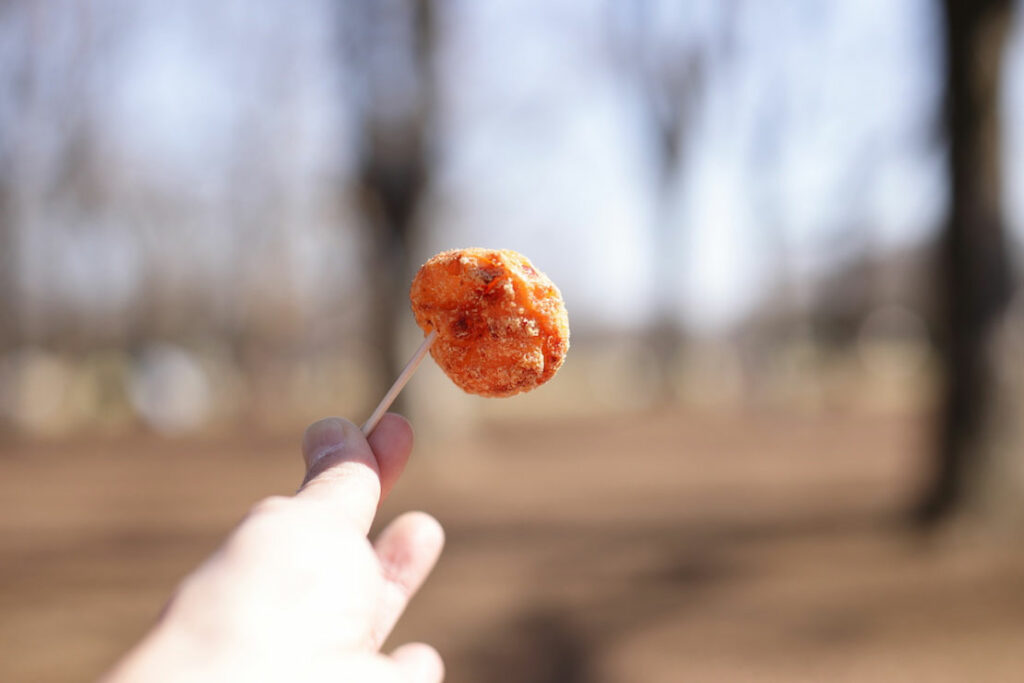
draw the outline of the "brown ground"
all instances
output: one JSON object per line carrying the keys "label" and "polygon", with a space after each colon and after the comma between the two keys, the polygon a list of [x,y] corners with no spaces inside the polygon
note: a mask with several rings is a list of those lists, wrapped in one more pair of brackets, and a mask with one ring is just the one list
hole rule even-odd
{"label": "brown ground", "polygon": [[[911,487],[925,426],[918,420],[894,417],[761,415],[737,417],[682,414],[493,425],[445,447],[422,447],[384,514],[414,507],[432,511],[448,529],[448,548],[433,578],[413,605],[396,639],[427,639],[446,655],[450,681],[888,681],[1021,680],[1024,663],[1024,557],[992,543],[925,541],[894,524]],[[0,449],[0,681],[83,681],[95,676],[143,632],[180,576],[208,552],[256,498],[292,488],[300,470],[291,441],[229,439],[183,442],[136,437],[78,445],[5,443]]]}

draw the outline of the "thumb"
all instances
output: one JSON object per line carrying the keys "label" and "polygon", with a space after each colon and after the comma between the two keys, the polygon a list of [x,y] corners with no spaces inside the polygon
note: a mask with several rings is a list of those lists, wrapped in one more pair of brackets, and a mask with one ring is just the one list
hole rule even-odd
{"label": "thumb", "polygon": [[357,527],[364,534],[369,531],[381,494],[380,474],[377,461],[369,444],[356,425],[340,418],[327,418],[310,425],[303,436],[302,451],[306,466],[305,479],[295,498],[321,504],[329,509],[329,515]]}

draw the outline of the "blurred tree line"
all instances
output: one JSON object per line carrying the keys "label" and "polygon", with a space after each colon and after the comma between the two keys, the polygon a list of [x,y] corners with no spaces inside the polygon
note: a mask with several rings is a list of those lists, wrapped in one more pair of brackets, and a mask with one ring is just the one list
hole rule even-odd
{"label": "blurred tree line", "polygon": [[[432,226],[424,208],[439,168],[445,75],[438,68],[452,4],[433,0],[317,4],[313,11],[218,9],[230,17],[208,22],[203,11],[167,8],[158,3],[3,3],[0,24],[7,45],[0,64],[5,92],[0,109],[0,341],[4,355],[31,346],[65,351],[114,346],[139,356],[154,341],[185,343],[209,339],[272,403],[280,399],[278,359],[327,353],[343,339],[360,352],[371,386],[385,386],[403,362],[399,332],[417,246]],[[893,301],[922,314],[941,360],[943,382],[931,479],[917,506],[918,520],[936,522],[970,497],[993,464],[1024,455],[1012,408],[1024,393],[1012,367],[1020,351],[1006,351],[1014,282],[1000,194],[1000,99],[1006,38],[1015,6],[1008,0],[944,0],[944,145],[948,146],[949,215],[937,244],[899,258],[864,252],[838,267],[809,301],[798,301],[780,257],[776,291],[735,335],[756,356],[775,353],[782,340],[805,336],[818,348],[849,355],[881,297],[879,279],[913,266],[914,280]],[[657,299],[643,336],[656,406],[678,402],[677,370],[690,344],[677,310],[681,226],[673,210],[689,178],[698,111],[714,79],[727,77],[740,1],[722,5],[720,28],[698,39],[670,40],[658,2],[603,5],[608,25],[603,57],[634,102],[651,155],[651,269]],[[110,110],[115,68],[130,54],[124,44],[144,22],[188,22],[196,40],[222,40],[226,67],[243,103],[210,150],[210,168],[189,166],[168,170],[148,168],[142,152],[111,143],[110,121],[126,115]],[[754,163],[770,168],[785,141],[777,129],[783,114],[768,106],[757,139]],[[341,132],[325,137],[337,149],[323,154],[323,138],[305,144],[308,103],[327,111],[317,125]],[[66,243],[75,246],[58,268],[97,258],[108,261],[46,283],[55,266],[39,254],[67,252]],[[867,152],[850,163],[850,194],[871,175],[873,159]],[[758,200],[767,235],[780,234],[770,190]],[[327,31],[328,56],[309,54],[320,31]],[[859,226],[846,226],[843,235],[858,245]],[[167,104],[173,107],[176,82],[171,73]],[[321,84],[334,78],[326,105]],[[320,61],[334,68],[306,74]],[[136,40],[165,40],[159,32]],[[296,172],[313,163],[315,174]]]}

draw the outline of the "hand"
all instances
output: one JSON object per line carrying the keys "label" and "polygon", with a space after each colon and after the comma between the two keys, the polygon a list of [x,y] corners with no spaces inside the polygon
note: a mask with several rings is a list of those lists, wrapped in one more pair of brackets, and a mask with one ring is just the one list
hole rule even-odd
{"label": "hand", "polygon": [[389,413],[367,441],[353,423],[332,417],[307,428],[302,447],[308,474],[295,497],[271,497],[257,504],[219,550],[183,581],[152,633],[108,676],[108,683],[167,681],[351,681],[413,683],[442,681],[444,667],[435,649],[423,644],[404,645],[385,657],[378,651],[408,602],[434,566],[444,541],[440,524],[424,513],[407,513],[390,524],[371,547],[366,537],[381,498],[387,494],[403,470],[412,447],[412,431],[405,419]]}

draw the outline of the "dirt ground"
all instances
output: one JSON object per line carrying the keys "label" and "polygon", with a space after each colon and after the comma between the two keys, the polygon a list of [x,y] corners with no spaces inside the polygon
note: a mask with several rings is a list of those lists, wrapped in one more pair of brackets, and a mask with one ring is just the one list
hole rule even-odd
{"label": "dirt ground", "polygon": [[[866,415],[720,414],[683,413],[503,422],[443,444],[422,444],[382,517],[410,508],[428,509],[449,532],[446,554],[393,640],[431,641],[445,655],[451,681],[611,682],[654,681],[1010,681],[1024,678],[1024,556],[1010,544],[962,537],[919,538],[898,523],[919,467],[927,425],[917,418]],[[0,442],[0,681],[87,681],[101,672],[145,630],[180,577],[203,557],[258,497],[291,490],[301,474],[294,440],[235,437],[179,441],[137,436],[79,444]]]}

